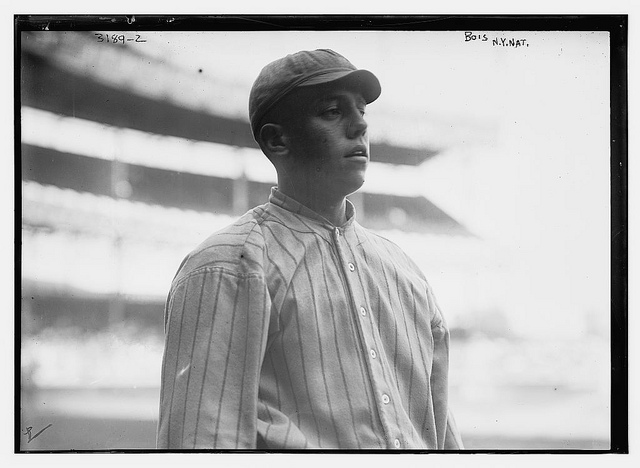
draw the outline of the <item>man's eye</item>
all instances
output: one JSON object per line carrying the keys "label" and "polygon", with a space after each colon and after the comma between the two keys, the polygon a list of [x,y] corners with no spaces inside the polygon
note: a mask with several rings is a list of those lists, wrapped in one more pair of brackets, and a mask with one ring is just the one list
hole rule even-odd
{"label": "man's eye", "polygon": [[337,108],[331,108],[327,109],[322,113],[328,116],[336,116],[340,115],[340,110]]}

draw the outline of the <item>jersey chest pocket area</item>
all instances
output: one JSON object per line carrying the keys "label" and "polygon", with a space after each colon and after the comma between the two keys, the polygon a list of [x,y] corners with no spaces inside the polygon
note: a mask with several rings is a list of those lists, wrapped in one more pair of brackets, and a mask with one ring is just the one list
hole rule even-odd
{"label": "jersey chest pocket area", "polygon": [[350,327],[350,316],[353,312],[347,292],[339,278],[333,278],[331,274],[320,275],[320,280],[310,282],[309,278],[296,278],[290,285],[280,303],[278,314],[279,332],[284,333],[292,331],[315,338],[332,338],[338,332],[346,327]]}

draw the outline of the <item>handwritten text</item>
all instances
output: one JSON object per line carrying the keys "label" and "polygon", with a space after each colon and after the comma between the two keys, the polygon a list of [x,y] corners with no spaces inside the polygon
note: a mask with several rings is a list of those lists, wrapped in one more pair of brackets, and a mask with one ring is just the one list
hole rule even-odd
{"label": "handwritten text", "polygon": [[36,433],[36,434],[32,435],[32,431],[33,427],[29,426],[25,429],[27,430],[23,433],[28,437],[27,443],[29,443],[34,439],[44,432],[47,429],[53,425],[54,424],[48,424],[48,425]]}
{"label": "handwritten text", "polygon": [[93,33],[96,37],[97,42],[101,43],[124,44],[128,42],[142,43],[147,42],[140,34],[136,34],[132,36],[128,36],[124,34],[111,34]]}
{"label": "handwritten text", "polygon": [[476,42],[476,41],[489,43],[495,47],[509,47],[513,48],[528,47],[530,43],[525,38],[513,37],[509,38],[505,37],[489,37],[489,34],[485,33],[477,33],[470,31],[464,31],[464,42]]}

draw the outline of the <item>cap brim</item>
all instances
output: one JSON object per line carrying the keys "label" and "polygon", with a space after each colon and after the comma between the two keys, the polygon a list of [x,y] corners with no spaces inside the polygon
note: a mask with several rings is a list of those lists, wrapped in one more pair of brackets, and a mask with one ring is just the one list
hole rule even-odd
{"label": "cap brim", "polygon": [[298,86],[308,86],[319,85],[329,83],[343,83],[347,82],[354,85],[355,88],[361,91],[367,103],[375,101],[381,95],[381,86],[376,76],[368,70],[352,70],[348,71],[339,71],[328,73],[313,77]]}

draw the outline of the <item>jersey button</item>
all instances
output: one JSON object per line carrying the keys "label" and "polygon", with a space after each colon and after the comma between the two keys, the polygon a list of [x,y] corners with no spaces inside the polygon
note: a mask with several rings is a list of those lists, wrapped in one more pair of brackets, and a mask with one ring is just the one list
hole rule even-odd
{"label": "jersey button", "polygon": [[362,316],[366,316],[366,312],[367,313],[365,308],[363,307],[360,308],[360,313]]}
{"label": "jersey button", "polygon": [[382,400],[384,404],[388,404],[390,401],[390,399],[388,395],[387,394],[383,394],[382,396]]}
{"label": "jersey button", "polygon": [[375,359],[377,355],[375,350],[373,349],[371,349],[370,352],[371,357],[374,359]]}
{"label": "jersey button", "polygon": [[348,267],[351,272],[355,271],[355,266],[352,262],[348,263]]}
{"label": "jersey button", "polygon": [[394,444],[395,448],[399,448],[401,447],[401,443],[400,443],[399,439],[395,439],[394,442]]}

